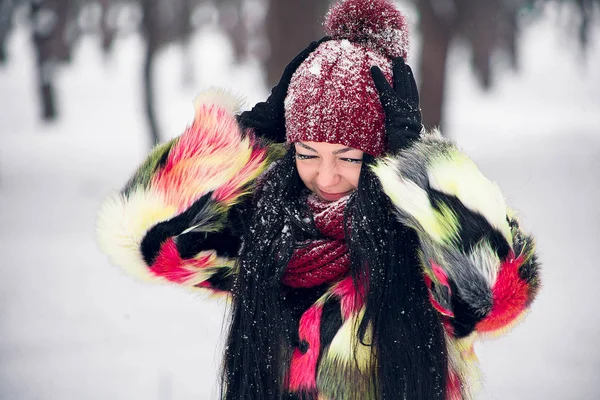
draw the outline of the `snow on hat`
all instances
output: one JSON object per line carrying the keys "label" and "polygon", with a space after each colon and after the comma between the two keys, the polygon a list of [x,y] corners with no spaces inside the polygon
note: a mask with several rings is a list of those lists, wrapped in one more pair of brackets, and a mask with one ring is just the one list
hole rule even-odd
{"label": "snow on hat", "polygon": [[406,58],[408,50],[408,33],[404,15],[388,0],[342,0],[331,7],[326,16],[324,24],[326,33],[333,39],[319,45],[298,68],[292,77],[285,101],[286,134],[288,142],[305,141],[335,143],[358,149],[375,156],[382,154],[385,148],[384,112],[369,69],[375,65],[380,68],[388,80],[392,81],[392,59],[399,56]]}

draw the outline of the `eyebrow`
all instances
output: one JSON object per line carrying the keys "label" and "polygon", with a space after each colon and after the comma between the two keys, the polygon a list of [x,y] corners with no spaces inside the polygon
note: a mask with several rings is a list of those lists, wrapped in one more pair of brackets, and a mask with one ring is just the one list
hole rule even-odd
{"label": "eyebrow", "polygon": [[299,145],[304,148],[313,152],[318,153],[316,150],[301,142],[298,142]]}
{"label": "eyebrow", "polygon": [[337,150],[331,153],[334,155],[335,155],[347,152],[355,149],[349,147],[345,147],[347,148],[344,148]]}
{"label": "eyebrow", "polygon": [[[346,147],[346,148],[339,149],[332,152],[333,155],[335,155],[347,152],[355,149],[350,147]],[[309,146],[301,142],[297,142],[300,146],[304,148],[313,152],[317,153],[319,152]]]}

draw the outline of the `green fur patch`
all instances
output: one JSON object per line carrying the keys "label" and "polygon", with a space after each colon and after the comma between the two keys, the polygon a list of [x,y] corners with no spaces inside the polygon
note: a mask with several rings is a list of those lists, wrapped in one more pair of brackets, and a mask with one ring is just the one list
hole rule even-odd
{"label": "green fur patch", "polygon": [[122,190],[122,193],[127,197],[132,190],[139,188],[147,189],[149,186],[152,178],[161,164],[166,158],[172,147],[178,142],[179,138],[175,138],[167,142],[156,146],[151,152],[146,159],[138,168]]}

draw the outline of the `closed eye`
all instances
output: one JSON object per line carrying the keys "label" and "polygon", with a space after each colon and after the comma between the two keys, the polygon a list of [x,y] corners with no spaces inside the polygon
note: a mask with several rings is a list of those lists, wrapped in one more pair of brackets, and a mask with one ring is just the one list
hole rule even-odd
{"label": "closed eye", "polygon": [[296,153],[296,158],[300,160],[306,160],[313,159],[317,158],[317,156],[304,154]]}
{"label": "closed eye", "polygon": [[340,160],[351,163],[355,164],[359,164],[362,163],[362,159],[350,158],[340,158]]}

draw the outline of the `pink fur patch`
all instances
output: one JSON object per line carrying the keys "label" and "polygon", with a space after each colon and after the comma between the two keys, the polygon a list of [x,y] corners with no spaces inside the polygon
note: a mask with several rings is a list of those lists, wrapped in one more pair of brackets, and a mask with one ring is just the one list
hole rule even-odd
{"label": "pink fur patch", "polygon": [[364,304],[364,290],[362,289],[363,285],[359,283],[360,289],[357,289],[351,276],[349,276],[338,283],[332,291],[334,295],[338,296],[340,300],[341,312],[344,320],[346,320],[352,315],[358,313]]}
{"label": "pink fur patch", "polygon": [[293,353],[289,373],[289,388],[291,392],[304,391],[312,391],[316,390],[316,371],[320,348],[320,330],[322,311],[322,305],[313,305],[301,316],[299,327],[299,339],[308,343],[308,350],[303,354],[297,347]]}
{"label": "pink fur patch", "polygon": [[463,400],[461,385],[461,381],[457,373],[451,369],[449,369],[447,379],[447,396],[446,396],[448,400]]}
{"label": "pink fur patch", "polygon": [[424,278],[426,285],[429,290],[429,298],[430,302],[434,308],[435,309],[440,313],[443,315],[450,317],[454,317],[454,314],[452,310],[447,309],[447,308],[442,306],[434,297],[431,291],[432,287],[432,282],[431,278],[427,275],[425,273]]}
{"label": "pink fur patch", "polygon": [[[260,147],[252,137],[249,141],[243,141],[240,129],[234,116],[220,106],[203,104],[198,107],[194,122],[185,131],[170,150],[164,166],[158,170],[152,179],[151,188],[162,196],[167,204],[176,206],[180,212],[186,209],[203,194],[210,190],[215,190],[212,198],[230,205],[246,190],[245,185],[260,174],[265,167],[266,149]],[[222,182],[224,172],[232,177],[226,182]],[[249,158],[242,168],[240,161]]]}
{"label": "pink fur patch", "polygon": [[431,267],[434,274],[438,280],[440,284],[441,284],[445,286],[450,290],[450,286],[448,280],[447,274],[446,273],[434,260],[430,260]]}
{"label": "pink fur patch", "polygon": [[[431,291],[433,282],[429,276],[425,273],[424,278],[426,285],[429,290],[429,298],[432,305],[437,311],[443,315],[450,317],[454,317],[453,311],[441,305],[434,297]],[[433,272],[437,279],[439,284],[446,286],[450,295],[452,294],[451,289],[449,284],[447,275],[439,265],[434,261],[430,259],[429,261]]]}

